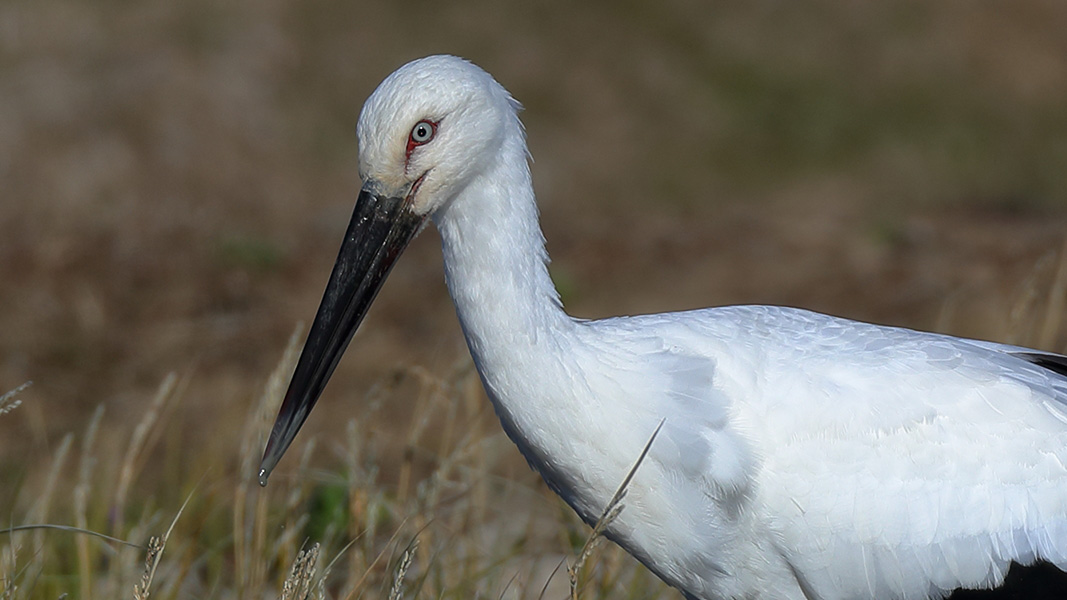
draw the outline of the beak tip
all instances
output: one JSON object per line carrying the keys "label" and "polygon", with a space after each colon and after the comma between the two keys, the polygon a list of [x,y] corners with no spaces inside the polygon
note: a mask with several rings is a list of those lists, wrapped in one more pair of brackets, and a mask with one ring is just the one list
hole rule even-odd
{"label": "beak tip", "polygon": [[269,479],[270,473],[267,468],[260,468],[258,476],[258,482],[261,487],[266,487]]}

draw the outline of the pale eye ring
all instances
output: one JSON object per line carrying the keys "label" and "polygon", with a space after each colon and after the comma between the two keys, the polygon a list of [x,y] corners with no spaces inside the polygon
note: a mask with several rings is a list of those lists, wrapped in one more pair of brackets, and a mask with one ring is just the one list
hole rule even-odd
{"label": "pale eye ring", "polygon": [[435,134],[436,127],[435,124],[426,120],[418,122],[413,128],[410,135],[410,140],[415,144],[424,144],[432,140]]}

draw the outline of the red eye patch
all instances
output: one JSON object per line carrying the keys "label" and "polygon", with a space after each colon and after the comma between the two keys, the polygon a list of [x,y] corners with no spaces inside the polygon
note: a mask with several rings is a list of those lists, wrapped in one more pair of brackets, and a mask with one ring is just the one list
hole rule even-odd
{"label": "red eye patch", "polygon": [[435,122],[427,120],[421,120],[412,128],[407,144],[405,157],[406,163],[410,158],[411,154],[416,147],[427,143],[433,139],[439,122]]}

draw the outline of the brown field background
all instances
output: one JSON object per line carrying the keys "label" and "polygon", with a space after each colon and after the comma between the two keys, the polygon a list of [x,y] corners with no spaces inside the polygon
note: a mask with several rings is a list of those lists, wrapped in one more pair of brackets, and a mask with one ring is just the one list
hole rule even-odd
{"label": "brown field background", "polygon": [[[122,449],[164,377],[174,372],[182,388],[129,496],[175,512],[187,490],[180,483],[254,477],[238,468],[237,438],[296,325],[312,318],[359,186],[354,128],[362,102],[384,76],[409,59],[438,52],[464,55],[492,73],[523,105],[554,278],[572,315],[591,317],[741,303],[790,304],[858,319],[1066,350],[1061,278],[1067,213],[1067,3],[1052,0],[837,2],[399,2],[204,0],[10,0],[0,3],[0,394],[32,379],[19,409],[0,418],[0,514],[16,525],[34,500],[27,496],[65,434],[80,431],[101,404],[100,447]],[[446,378],[470,365],[441,273],[437,233],[428,229],[399,262],[300,437],[320,441],[309,467],[326,472],[339,463],[348,419],[369,414],[360,426],[374,442],[381,486],[396,490],[403,456],[433,456],[434,431],[410,448],[418,388],[398,373]],[[496,427],[483,399],[470,409],[489,437],[490,472],[536,490],[540,484]],[[280,479],[304,478],[292,454],[278,467]],[[514,502],[548,507],[553,500],[540,491]]]}

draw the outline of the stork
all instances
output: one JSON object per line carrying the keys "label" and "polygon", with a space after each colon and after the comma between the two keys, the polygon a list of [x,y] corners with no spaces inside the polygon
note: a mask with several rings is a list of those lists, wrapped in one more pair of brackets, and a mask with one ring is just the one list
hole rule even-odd
{"label": "stork", "polygon": [[334,269],[264,453],[259,482],[265,482],[302,425],[398,256],[430,220],[441,234],[446,282],[474,363],[505,432],[550,487],[588,523],[595,523],[652,433],[663,426],[629,485],[624,507],[604,533],[690,600],[735,599],[796,600],[941,598],[953,590],[999,586],[1011,564],[1044,561],[1067,569],[1067,357],[1008,345],[857,322],[793,308],[773,306],[735,306],[594,320],[573,319],[564,310],[549,275],[518,103],[487,72],[456,56],[433,56],[407,63],[384,80],[365,103],[358,124],[361,190]]}

